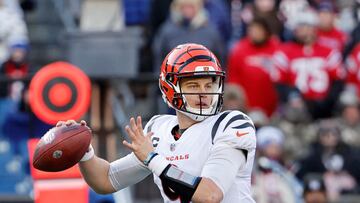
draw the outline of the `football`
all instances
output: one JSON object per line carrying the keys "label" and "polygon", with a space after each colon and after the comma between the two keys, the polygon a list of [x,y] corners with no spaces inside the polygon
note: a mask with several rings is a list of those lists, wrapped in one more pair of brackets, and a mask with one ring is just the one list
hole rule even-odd
{"label": "football", "polygon": [[52,172],[62,171],[71,167],[78,163],[88,149],[91,141],[92,137],[91,129],[86,126],[78,124],[73,124],[69,126],[63,125],[59,127],[55,127],[49,130],[39,141],[36,147],[33,157],[33,165],[35,168],[43,171]]}

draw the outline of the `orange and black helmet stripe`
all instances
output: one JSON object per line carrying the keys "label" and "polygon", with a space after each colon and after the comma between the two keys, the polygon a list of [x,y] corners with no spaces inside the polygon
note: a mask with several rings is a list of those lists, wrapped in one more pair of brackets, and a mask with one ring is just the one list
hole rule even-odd
{"label": "orange and black helmet stripe", "polygon": [[192,57],[183,63],[179,68],[178,72],[181,72],[181,70],[191,63],[198,60],[206,60],[211,61],[215,63],[216,63],[216,61],[213,57],[205,55],[199,55]]}
{"label": "orange and black helmet stripe", "polygon": [[[184,50],[183,52],[179,53],[179,54],[171,65],[172,67],[171,73],[172,72],[174,72],[175,67],[177,64],[177,63],[181,57],[188,53],[189,54],[191,53],[189,52],[202,50],[207,51],[206,49],[202,48],[191,48],[193,49]],[[168,63],[167,64],[168,66]]]}

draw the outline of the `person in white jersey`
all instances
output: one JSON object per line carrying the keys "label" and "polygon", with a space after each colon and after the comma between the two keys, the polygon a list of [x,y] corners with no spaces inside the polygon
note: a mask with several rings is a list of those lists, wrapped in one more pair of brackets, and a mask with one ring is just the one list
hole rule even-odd
{"label": "person in white jersey", "polygon": [[[82,174],[87,183],[97,192],[103,194],[115,192],[138,182],[152,174],[165,202],[196,202],[253,203],[251,192],[251,173],[255,156],[256,144],[255,126],[249,117],[240,111],[230,111],[220,112],[223,101],[223,89],[225,74],[214,54],[204,46],[197,44],[182,44],[173,49],[162,62],[159,84],[165,102],[172,108],[176,109],[176,115],[155,115],[143,129],[141,117],[131,118],[126,130],[132,142],[123,141],[124,145],[133,151],[130,154],[111,163],[96,156],[91,146],[79,163]],[[66,121],[65,125],[72,125],[75,121]],[[60,126],[65,123],[61,120],[56,126]],[[80,124],[87,125],[83,120]]]}

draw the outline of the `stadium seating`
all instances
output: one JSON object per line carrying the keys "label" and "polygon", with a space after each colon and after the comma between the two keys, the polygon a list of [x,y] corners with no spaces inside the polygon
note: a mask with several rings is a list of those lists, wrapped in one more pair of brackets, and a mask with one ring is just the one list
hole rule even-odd
{"label": "stadium seating", "polygon": [[31,178],[29,176],[26,169],[27,163],[27,156],[15,155],[10,144],[10,142],[5,139],[0,139],[0,177],[2,184],[0,184],[0,195],[3,194],[26,195],[30,195],[32,188]]}

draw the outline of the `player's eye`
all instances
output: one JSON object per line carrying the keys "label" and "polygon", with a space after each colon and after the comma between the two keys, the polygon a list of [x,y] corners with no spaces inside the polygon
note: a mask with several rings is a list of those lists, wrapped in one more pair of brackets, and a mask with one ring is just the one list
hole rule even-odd
{"label": "player's eye", "polygon": [[198,86],[194,85],[193,85],[188,88],[192,90],[197,90],[198,88]]}
{"label": "player's eye", "polygon": [[214,90],[215,84],[213,83],[208,83],[208,85],[207,83],[205,87],[207,91],[208,89],[209,91],[212,90],[210,91]]}
{"label": "player's eye", "polygon": [[199,86],[196,84],[188,84],[187,87],[189,89],[197,89]]}
{"label": "player's eye", "polygon": [[212,84],[207,84],[206,87],[208,89],[212,89],[213,88],[213,84],[211,83]]}

